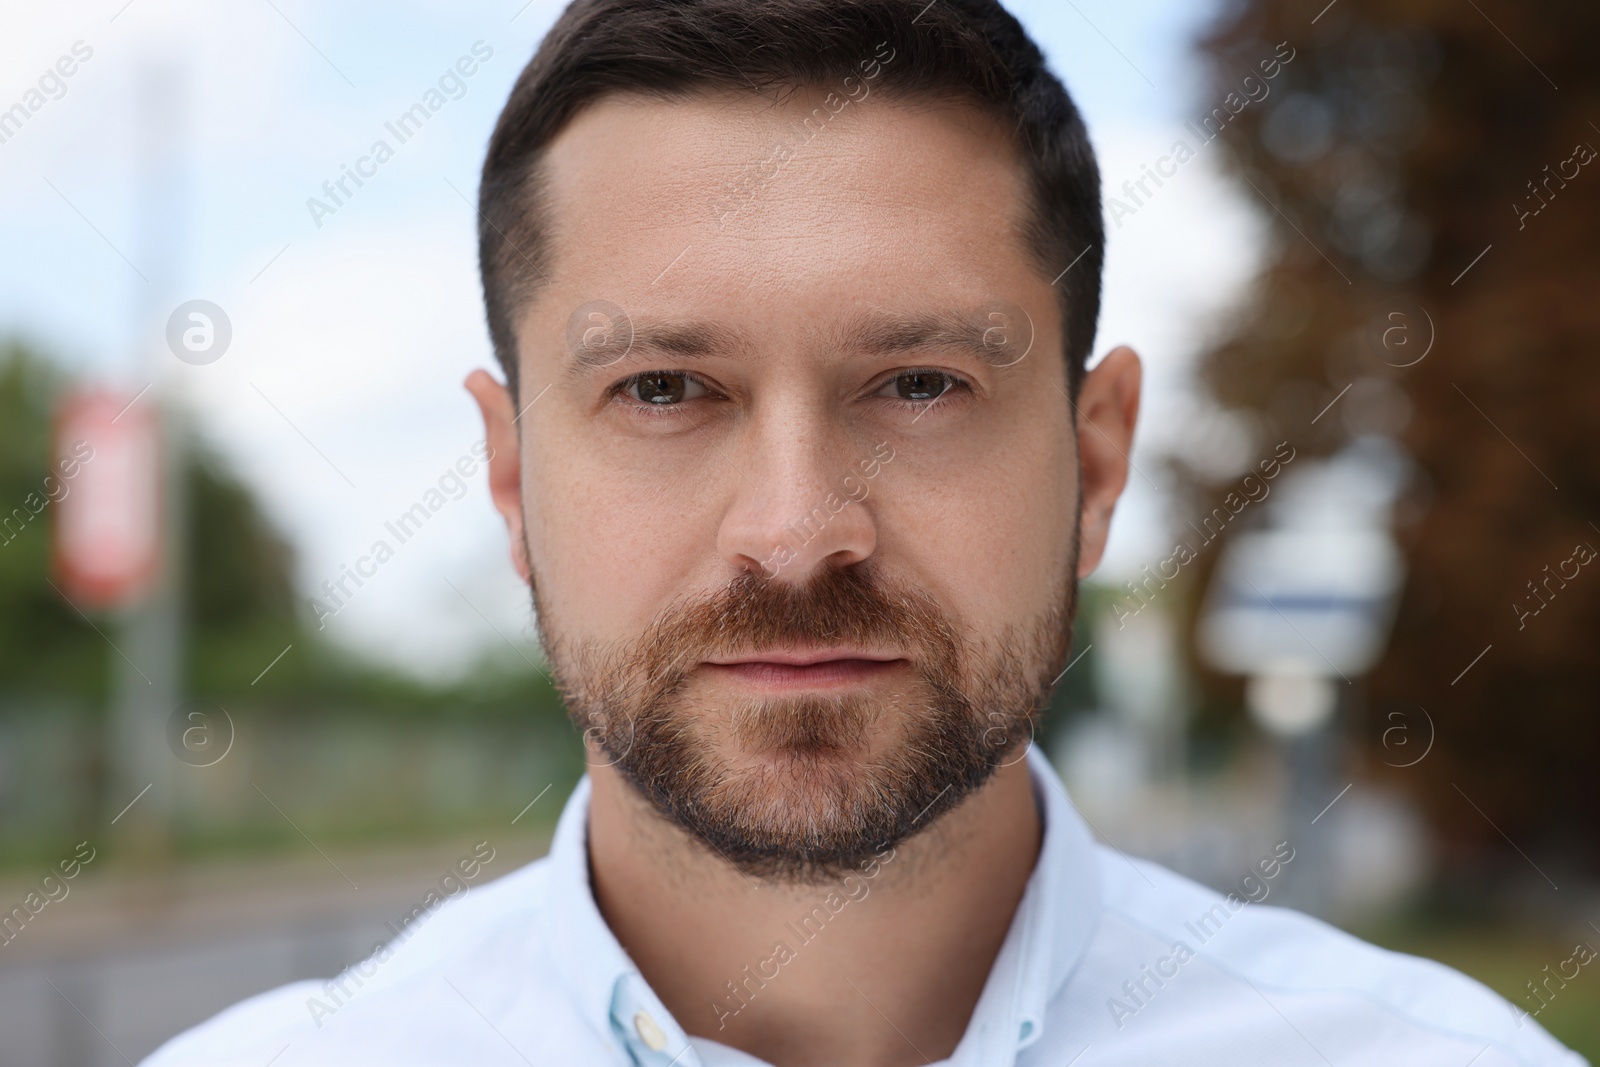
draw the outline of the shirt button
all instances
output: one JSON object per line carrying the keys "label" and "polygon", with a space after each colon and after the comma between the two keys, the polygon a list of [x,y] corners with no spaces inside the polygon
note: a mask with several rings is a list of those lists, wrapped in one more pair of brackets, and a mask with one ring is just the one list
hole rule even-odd
{"label": "shirt button", "polygon": [[643,1011],[638,1011],[633,1018],[634,1027],[640,1038],[650,1050],[658,1052],[663,1050],[668,1042],[665,1034],[649,1014]]}

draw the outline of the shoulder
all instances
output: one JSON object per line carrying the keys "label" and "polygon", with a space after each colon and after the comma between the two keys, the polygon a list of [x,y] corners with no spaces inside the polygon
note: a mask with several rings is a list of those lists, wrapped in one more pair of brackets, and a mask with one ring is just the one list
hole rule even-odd
{"label": "shoulder", "polygon": [[313,1044],[331,1032],[333,1017],[343,1015],[339,1029],[378,1025],[412,998],[411,989],[431,975],[457,965],[474,966],[486,947],[492,948],[509,926],[518,926],[520,947],[525,951],[536,949],[537,917],[545,903],[548,860],[541,859],[502,877],[399,918],[397,937],[335,976],[291,983],[245,1000],[172,1039],[145,1060],[142,1067],[185,1067],[189,1065],[264,1064],[288,1046]]}
{"label": "shoulder", "polygon": [[[1086,1021],[1107,1033],[1107,1041],[1149,1050],[1148,1040],[1163,1034],[1203,1034],[1222,1048],[1246,1048],[1275,1038],[1311,1048],[1330,1063],[1444,1061],[1464,1050],[1463,1063],[1481,1054],[1478,1067],[1494,1064],[1582,1067],[1584,1059],[1557,1043],[1527,1014],[1478,982],[1439,963],[1378,948],[1308,915],[1265,903],[1274,888],[1266,866],[1238,890],[1222,895],[1152,863],[1135,860],[1098,845],[1102,903],[1101,921],[1073,982]],[[1285,844],[1275,858],[1285,865],[1294,851]]]}

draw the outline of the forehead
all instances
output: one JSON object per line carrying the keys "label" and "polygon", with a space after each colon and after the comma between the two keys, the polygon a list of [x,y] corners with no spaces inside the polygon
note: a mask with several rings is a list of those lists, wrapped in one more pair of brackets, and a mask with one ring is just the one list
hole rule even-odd
{"label": "forehead", "polygon": [[856,100],[826,89],[802,88],[774,96],[709,92],[672,100],[614,93],[583,110],[551,144],[545,155],[548,289],[525,314],[558,326],[564,310],[598,299],[670,313],[718,315],[755,329],[848,318],[866,306],[975,307],[998,298],[1023,303],[1048,301],[1048,284],[1032,267],[1021,238],[1026,212],[1026,176],[1013,146],[995,120],[970,105],[900,100],[878,91]]}

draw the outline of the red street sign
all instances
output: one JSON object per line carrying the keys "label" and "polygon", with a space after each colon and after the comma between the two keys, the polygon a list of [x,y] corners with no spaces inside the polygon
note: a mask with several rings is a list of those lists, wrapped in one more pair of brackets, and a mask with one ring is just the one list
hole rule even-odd
{"label": "red street sign", "polygon": [[161,541],[161,449],[157,416],[149,400],[137,403],[134,395],[101,388],[74,391],[66,397],[56,419],[56,469],[71,488],[56,506],[54,555],[57,573],[67,595],[82,607],[109,608],[125,606],[140,599],[148,590],[157,568]]}

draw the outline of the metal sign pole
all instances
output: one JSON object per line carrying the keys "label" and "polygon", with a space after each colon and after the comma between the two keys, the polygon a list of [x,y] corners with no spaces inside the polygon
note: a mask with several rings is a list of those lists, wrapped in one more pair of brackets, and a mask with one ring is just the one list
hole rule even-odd
{"label": "metal sign pole", "polygon": [[149,280],[141,289],[137,326],[147,359],[148,402],[157,410],[159,453],[159,518],[158,561],[149,590],[124,616],[122,631],[131,663],[121,662],[111,735],[115,807],[140,797],[120,818],[126,852],[143,865],[162,865],[170,860],[175,804],[175,761],[166,742],[167,724],[182,702],[184,569],[187,514],[184,430],[167,386],[172,360],[160,342],[166,309],[175,302],[174,287],[185,234],[185,199],[182,135],[187,116],[181,70],[170,62],[153,61],[142,73],[138,94],[141,191],[142,257]]}

